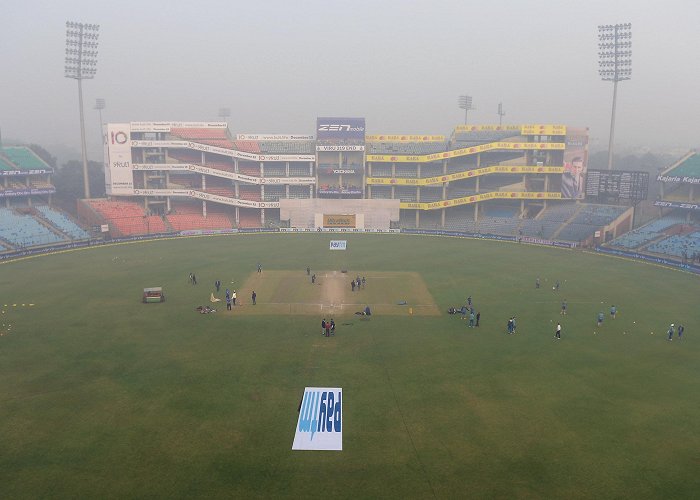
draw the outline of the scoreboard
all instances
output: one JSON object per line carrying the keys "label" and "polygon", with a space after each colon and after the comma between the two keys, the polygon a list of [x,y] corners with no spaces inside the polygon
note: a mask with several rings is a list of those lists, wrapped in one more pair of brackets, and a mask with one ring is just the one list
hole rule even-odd
{"label": "scoreboard", "polygon": [[647,172],[637,171],[597,170],[588,169],[586,179],[586,200],[595,203],[616,204],[628,202],[634,203],[647,199],[649,175]]}

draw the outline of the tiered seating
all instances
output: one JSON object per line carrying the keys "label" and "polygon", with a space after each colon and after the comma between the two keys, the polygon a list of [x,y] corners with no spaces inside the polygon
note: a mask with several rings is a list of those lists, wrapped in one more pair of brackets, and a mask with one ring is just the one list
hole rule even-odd
{"label": "tiered seating", "polygon": [[656,253],[669,255],[681,258],[692,258],[696,253],[700,252],[700,226],[694,226],[698,229],[693,232],[682,235],[673,235],[660,241],[653,243],[646,247],[646,250]]}
{"label": "tiered seating", "polygon": [[385,154],[408,155],[424,155],[447,151],[447,142],[420,142],[412,143],[390,142],[370,142],[366,144],[368,154]]}
{"label": "tiered seating", "polygon": [[206,166],[210,168],[230,172],[235,172],[235,165],[232,163],[221,161],[209,161],[207,158]]}
{"label": "tiered seating", "polygon": [[260,216],[260,211],[253,209],[239,208],[239,228],[256,228],[261,227]]}
{"label": "tiered seating", "polygon": [[7,168],[7,170],[38,170],[47,169],[48,167],[30,148],[19,146],[10,146],[2,148],[2,152],[16,167]]}
{"label": "tiered seating", "polygon": [[623,207],[604,205],[599,205],[585,204],[574,218],[571,223],[595,225],[596,226],[603,226],[611,223],[625,211],[627,207]]}
{"label": "tiered seating", "polygon": [[150,216],[146,214],[142,206],[134,202],[124,201],[94,200],[89,200],[88,202],[96,212],[103,216],[109,225],[111,229],[124,236],[143,234],[150,234],[167,232],[167,228],[160,216]]}
{"label": "tiered seating", "polygon": [[686,158],[664,172],[664,175],[681,177],[685,176],[696,177],[700,177],[700,154],[695,153],[688,156]]}
{"label": "tiered seating", "polygon": [[279,227],[281,223],[280,218],[280,213],[279,209],[265,209],[265,218],[266,226],[271,227]]}
{"label": "tiered seating", "polygon": [[200,143],[209,145],[217,147],[229,149],[233,149],[234,143],[228,139],[204,139],[197,141]]}
{"label": "tiered seating", "polygon": [[437,176],[442,175],[442,165],[429,163],[421,166],[421,177],[425,178],[428,177],[433,177]]}
{"label": "tiered seating", "polygon": [[561,230],[557,236],[557,239],[568,241],[580,241],[593,235],[599,228],[598,226],[587,224],[581,224],[572,222],[568,224]]}
{"label": "tiered seating", "polygon": [[310,197],[309,188],[308,186],[302,186],[290,185],[289,190],[289,199],[306,199]]}
{"label": "tiered seating", "polygon": [[490,216],[494,217],[509,218],[517,218],[520,211],[519,207],[514,206],[510,206],[488,205],[486,209],[485,213]]}
{"label": "tiered seating", "polygon": [[198,141],[205,139],[223,140],[228,139],[227,130],[222,128],[218,129],[208,128],[172,128],[169,132],[173,135],[187,140]]}
{"label": "tiered seating", "polygon": [[290,163],[290,176],[297,177],[308,177],[312,174],[309,173],[309,166],[306,164],[302,164]]}
{"label": "tiered seating", "polygon": [[377,163],[372,166],[372,177],[391,177],[391,167],[389,164],[385,164]]}
{"label": "tiered seating", "polygon": [[428,211],[420,213],[420,228],[425,229],[429,229],[436,230],[441,229],[441,215],[440,211]]}
{"label": "tiered seating", "polygon": [[266,185],[265,190],[264,201],[275,202],[279,201],[280,198],[284,198],[286,193],[284,186],[272,185]]}
{"label": "tiered seating", "polygon": [[18,169],[16,167],[12,165],[10,161],[5,159],[1,156],[0,157],[0,170],[7,171],[13,171]]}
{"label": "tiered seating", "polygon": [[450,199],[459,198],[469,196],[476,194],[475,189],[471,188],[467,188],[459,186],[449,186],[447,193],[447,198]]}
{"label": "tiered seating", "polygon": [[259,164],[255,163],[249,163],[239,162],[239,173],[246,175],[255,176],[260,176],[260,168]]}
{"label": "tiered seating", "polygon": [[449,174],[454,173],[462,172],[477,169],[476,165],[471,164],[457,163],[450,162],[448,165],[447,171]]}
{"label": "tiered seating", "polygon": [[372,194],[371,199],[391,199],[391,188],[387,186],[372,186]]}
{"label": "tiered seating", "polygon": [[202,156],[200,152],[196,152],[192,151],[184,150],[171,149],[168,154],[171,159],[178,161],[182,163],[193,164],[202,164]]}
{"label": "tiered seating", "polygon": [[673,213],[646,225],[633,230],[617,238],[611,242],[611,245],[631,249],[638,248],[645,244],[663,236],[664,231],[675,225],[683,223],[685,219],[683,215]]}
{"label": "tiered seating", "polygon": [[37,210],[53,225],[73,239],[87,239],[91,236],[73,221],[64,214],[47,206],[36,206]]}
{"label": "tiered seating", "polygon": [[282,177],[286,176],[286,169],[284,164],[266,164],[264,167],[264,177]]}
{"label": "tiered seating", "polygon": [[186,214],[172,213],[167,216],[168,223],[177,231],[203,229],[224,229],[231,228],[231,223],[228,217],[224,214],[210,213],[205,217],[200,214],[194,214],[188,213]]}
{"label": "tiered seating", "polygon": [[169,181],[171,185],[175,185],[181,188],[189,189],[200,188],[201,178],[198,174],[179,174],[171,173],[169,176]]}
{"label": "tiered seating", "polygon": [[408,168],[401,166],[404,168],[397,168],[396,171],[396,177],[399,178],[417,178],[417,172],[414,168],[408,167]]}
{"label": "tiered seating", "polygon": [[523,219],[519,227],[519,231],[525,236],[541,238],[551,238],[561,225],[563,223],[558,220],[549,220],[545,219],[541,220],[531,219]]}
{"label": "tiered seating", "polygon": [[253,201],[261,201],[260,187],[256,186],[250,186],[241,184],[239,187],[239,198],[241,199]]}
{"label": "tiered seating", "polygon": [[26,247],[58,243],[66,240],[43,225],[32,216],[20,214],[10,209],[4,208],[0,208],[0,237],[8,241],[13,245],[19,247]]}
{"label": "tiered seating", "polygon": [[206,192],[219,196],[231,198],[235,198],[235,189],[231,186],[225,187],[227,186],[211,186],[207,185]]}
{"label": "tiered seating", "polygon": [[400,210],[400,227],[409,229],[416,228],[415,217],[415,212],[410,210]]}
{"label": "tiered seating", "polygon": [[455,231],[459,231],[476,232],[476,224],[473,217],[474,215],[474,210],[473,206],[460,206],[446,211],[445,222],[445,229]]}
{"label": "tiered seating", "polygon": [[315,143],[312,141],[259,141],[259,148],[262,153],[271,154],[315,154]]}
{"label": "tiered seating", "polygon": [[260,145],[259,145],[258,141],[248,140],[237,140],[233,142],[233,149],[240,151],[254,153],[261,153]]}
{"label": "tiered seating", "polygon": [[506,217],[495,217],[487,215],[480,215],[478,222],[478,231],[482,233],[511,235],[515,234],[520,222],[518,219]]}
{"label": "tiered seating", "polygon": [[397,186],[395,189],[395,198],[399,198],[401,202],[417,202],[417,193],[415,187],[409,187]]}
{"label": "tiered seating", "polygon": [[438,201],[442,199],[442,189],[433,187],[422,187],[420,193],[420,198],[421,202],[433,202]]}
{"label": "tiered seating", "polygon": [[510,130],[499,131],[485,130],[475,131],[460,132],[456,133],[454,137],[455,141],[452,145],[452,149],[458,149],[471,146],[473,145],[501,141],[506,138],[519,136],[520,132],[517,130],[508,131]]}

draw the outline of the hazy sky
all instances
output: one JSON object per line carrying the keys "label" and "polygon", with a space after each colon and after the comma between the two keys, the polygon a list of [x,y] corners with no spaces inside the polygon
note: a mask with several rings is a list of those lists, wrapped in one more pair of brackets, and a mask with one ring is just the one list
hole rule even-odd
{"label": "hazy sky", "polygon": [[64,78],[65,22],[70,20],[101,24],[98,72],[95,79],[83,82],[91,157],[100,154],[98,115],[93,108],[97,96],[106,99],[103,121],[215,120],[220,107],[231,108],[230,126],[234,133],[313,133],[316,116],[366,116],[368,133],[446,134],[464,118],[457,106],[458,94],[472,95],[477,110],[470,113],[469,123],[498,123],[497,105],[502,100],[508,123],[557,123],[590,127],[594,145],[607,145],[613,83],[600,81],[597,72],[597,24],[633,23],[633,77],[619,85],[616,144],[689,147],[700,145],[700,6],[696,0],[646,1],[570,0],[423,1],[312,0],[308,1],[160,1],[6,0],[0,34],[1,77],[0,121],[3,137],[48,145],[58,144],[79,145],[76,81]]}

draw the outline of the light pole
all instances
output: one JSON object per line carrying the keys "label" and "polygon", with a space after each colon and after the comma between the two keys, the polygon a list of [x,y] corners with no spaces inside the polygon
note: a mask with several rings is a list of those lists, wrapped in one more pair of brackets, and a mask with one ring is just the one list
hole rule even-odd
{"label": "light pole", "polygon": [[106,108],[106,102],[104,98],[97,98],[96,101],[95,105],[93,109],[98,110],[99,114],[99,118],[100,126],[101,128],[103,124],[102,119],[102,110]]}
{"label": "light pole", "polygon": [[228,117],[232,116],[231,115],[231,111],[230,108],[226,107],[221,107],[223,108],[219,108],[218,116],[228,123]]}
{"label": "light pole", "polygon": [[82,80],[94,78],[97,68],[97,53],[99,34],[99,25],[73,22],[68,21],[66,25],[66,45],[65,68],[65,77],[77,80],[78,86],[79,107],[84,185],[84,193],[86,199],[90,197],[84,118],[82,88]]}
{"label": "light pole", "polygon": [[458,98],[458,104],[459,108],[465,110],[465,118],[464,123],[467,124],[468,115],[468,111],[477,109],[472,106],[472,97],[465,95],[460,95]]}
{"label": "light pole", "polygon": [[612,169],[616,103],[618,81],[631,79],[632,50],[631,50],[632,42],[631,23],[604,25],[598,26],[599,50],[599,74],[603,81],[613,81],[613,94],[610,131],[608,154],[608,169]]}
{"label": "light pole", "polygon": [[499,128],[502,124],[502,119],[506,114],[503,108],[502,102],[501,101],[498,105],[498,109],[497,113],[499,116]]}

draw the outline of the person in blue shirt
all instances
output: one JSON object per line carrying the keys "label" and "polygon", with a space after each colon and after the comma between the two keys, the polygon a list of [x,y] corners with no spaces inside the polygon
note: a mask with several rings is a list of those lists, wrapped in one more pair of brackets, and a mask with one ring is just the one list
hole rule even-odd
{"label": "person in blue shirt", "polygon": [[566,315],[567,313],[567,303],[566,299],[562,302],[561,309],[561,315]]}
{"label": "person in blue shirt", "polygon": [[680,340],[682,339],[683,331],[684,333],[684,328],[682,324],[679,324],[677,332],[678,338]]}
{"label": "person in blue shirt", "polygon": [[674,324],[671,324],[668,330],[668,341],[672,341],[673,336],[674,332]]}
{"label": "person in blue shirt", "polygon": [[612,305],[610,311],[611,318],[614,319],[616,318],[616,311],[617,313],[616,306],[614,305]]}
{"label": "person in blue shirt", "polygon": [[469,326],[470,328],[474,327],[475,323],[475,316],[474,312],[471,312],[469,318]]}
{"label": "person in blue shirt", "polygon": [[602,311],[598,313],[597,324],[597,326],[601,326],[604,320],[604,315]]}

